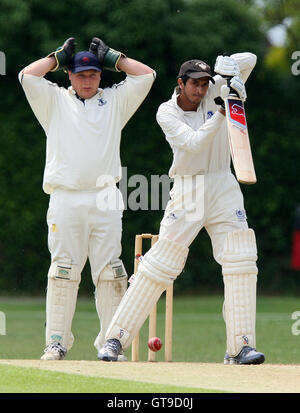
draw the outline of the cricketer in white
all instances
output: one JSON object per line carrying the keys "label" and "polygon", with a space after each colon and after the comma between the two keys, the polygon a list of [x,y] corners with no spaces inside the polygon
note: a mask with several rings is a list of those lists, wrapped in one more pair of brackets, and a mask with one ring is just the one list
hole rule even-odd
{"label": "cricketer in white", "polygon": [[231,86],[245,98],[246,93],[244,84],[256,63],[256,56],[248,52],[224,56],[218,56],[215,67],[216,76],[212,77],[210,67],[204,62],[196,59],[183,63],[177,77],[178,84],[170,100],[160,105],[157,114],[157,120],[173,152],[173,162],[169,172],[170,177],[174,179],[174,185],[170,193],[170,199],[161,222],[158,242],[144,255],[134,279],[123,298],[108,329],[106,337],[107,342],[98,354],[98,359],[106,361],[117,361],[117,352],[129,346],[154,305],[166,287],[176,279],[183,269],[188,255],[189,247],[201,229],[205,227],[211,239],[214,258],[221,265],[225,290],[223,313],[226,324],[227,348],[224,359],[224,364],[261,364],[264,360],[264,354],[256,351],[255,329],[256,311],[257,251],[254,231],[248,227],[243,198],[239,185],[230,168],[231,159],[224,111],[217,109],[224,103],[222,99],[215,102],[215,98],[228,96],[229,89],[223,76],[231,76]]}
{"label": "cricketer in white", "polygon": [[[99,38],[93,38],[89,51],[75,52],[75,38],[69,38],[62,47],[45,58],[32,63],[20,72],[19,77],[27,99],[35,115],[43,128],[47,137],[46,162],[43,183],[43,191],[51,196],[47,215],[48,231],[48,245],[51,256],[51,264],[48,274],[46,309],[46,348],[42,359],[51,360],[63,359],[75,340],[71,330],[82,270],[89,257],[95,292],[96,307],[100,321],[100,331],[93,345],[99,349],[104,341],[105,332],[114,312],[127,288],[127,273],[120,259],[123,205],[122,196],[116,184],[121,178],[120,143],[122,129],[141,104],[150,90],[156,75],[151,68],[108,47]],[[127,76],[120,83],[104,89],[99,88],[103,69],[126,72]],[[71,85],[67,90],[43,78],[49,71],[68,69]],[[112,190],[120,201],[119,208],[102,210],[97,207],[97,197],[105,198]]]}

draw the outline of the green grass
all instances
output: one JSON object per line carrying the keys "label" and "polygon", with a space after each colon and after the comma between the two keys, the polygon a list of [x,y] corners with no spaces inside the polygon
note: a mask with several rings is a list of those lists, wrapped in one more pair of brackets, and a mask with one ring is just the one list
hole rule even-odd
{"label": "green grass", "polygon": [[[225,327],[222,315],[223,296],[202,297],[174,297],[173,338],[173,360],[180,362],[199,362],[222,363],[225,350]],[[0,393],[10,392],[41,393],[45,392],[90,393],[142,393],[211,392],[205,390],[127,381],[45,371],[35,369],[1,365],[0,370]],[[6,317],[6,335],[0,336],[0,359],[39,359],[44,348],[45,298],[16,298],[0,297],[0,311],[4,312]],[[300,299],[293,297],[257,297],[257,349],[265,353],[267,363],[282,364],[300,364],[300,354],[299,349],[300,337],[293,335],[291,329],[294,322],[291,317],[292,313],[300,310]],[[68,360],[97,360],[93,342],[98,333],[99,323],[94,304],[93,298],[79,297],[72,328],[75,338],[75,342],[67,357]],[[140,360],[146,360],[147,356],[147,321],[140,332]],[[158,306],[158,321],[157,336],[164,338],[164,299],[160,299]],[[163,350],[157,353],[157,361],[163,361],[164,354]],[[130,360],[130,349],[125,352]]]}
{"label": "green grass", "polygon": [[6,366],[2,365],[0,368],[0,393],[94,393],[214,393],[217,391],[185,387],[171,386],[160,384],[156,384],[123,380],[92,377],[76,374],[63,373],[41,370],[33,368],[27,368],[12,366]]}
{"label": "green grass", "polygon": [[[218,296],[200,297],[174,297],[173,338],[173,360],[191,362],[222,362],[225,350],[225,326],[222,316],[222,310],[223,298]],[[296,311],[300,311],[300,299],[293,297],[258,297],[257,304],[257,321],[256,325],[257,339],[257,349],[265,353],[267,363],[293,364],[300,364],[300,354],[299,350],[300,337],[291,333],[292,324],[296,321],[291,319],[291,314]],[[44,346],[45,298],[10,298],[0,297],[0,310],[6,314],[6,336],[0,336],[0,357],[4,359],[40,359]],[[99,325],[93,299],[79,297],[72,330],[75,337],[75,342],[67,358],[71,360],[96,360],[96,350],[93,345],[94,340],[98,333]],[[158,307],[158,319],[157,336],[164,338],[164,300],[160,299]],[[140,343],[140,360],[146,360],[147,350],[147,321],[141,330]],[[157,361],[163,361],[163,348],[157,355]],[[125,353],[130,359],[130,349]]]}

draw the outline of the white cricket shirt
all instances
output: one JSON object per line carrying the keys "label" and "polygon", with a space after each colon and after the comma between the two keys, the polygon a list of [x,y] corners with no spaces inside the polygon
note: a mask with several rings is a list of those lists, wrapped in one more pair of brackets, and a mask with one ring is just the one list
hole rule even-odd
{"label": "white cricket shirt", "polygon": [[[223,171],[230,172],[230,150],[227,133],[227,127],[225,117],[217,110],[221,107],[215,104],[214,99],[220,95],[220,87],[227,82],[219,75],[214,76],[215,84],[209,83],[209,87],[205,97],[201,102],[196,111],[184,111],[177,105],[177,95],[175,90],[170,100],[160,105],[157,112],[156,118],[165,135],[166,139],[169,143],[173,152],[173,161],[168,175],[172,178],[179,176],[204,174]],[[245,83],[256,63],[256,56],[248,52],[230,55],[237,61],[241,71],[240,76]]]}
{"label": "white cricket shirt", "polygon": [[102,177],[111,176],[117,183],[121,178],[120,143],[122,129],[138,108],[150,90],[155,78],[155,73],[137,76],[129,75],[120,83],[104,89],[99,89],[97,94],[83,102],[77,98],[71,86],[66,89],[43,78],[20,72],[19,77],[27,99],[34,113],[44,130],[47,137],[46,150],[46,161],[43,180],[43,190],[49,195],[56,188],[76,190],[85,190],[94,189],[103,185]]}

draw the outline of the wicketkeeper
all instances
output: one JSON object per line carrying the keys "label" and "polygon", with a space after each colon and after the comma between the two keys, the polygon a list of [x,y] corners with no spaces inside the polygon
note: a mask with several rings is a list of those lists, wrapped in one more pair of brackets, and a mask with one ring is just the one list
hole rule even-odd
{"label": "wicketkeeper", "polygon": [[119,352],[129,346],[156,302],[166,287],[174,281],[183,270],[189,251],[189,247],[201,229],[205,227],[211,239],[214,258],[222,266],[225,294],[223,313],[226,324],[227,348],[224,360],[224,364],[258,364],[264,361],[264,354],[256,351],[255,327],[256,313],[257,251],[254,231],[248,227],[242,192],[236,179],[230,169],[230,150],[228,140],[223,99],[228,96],[230,90],[224,77],[231,77],[230,85],[244,101],[246,97],[245,83],[256,63],[256,56],[248,52],[217,57],[215,68],[216,75],[212,77],[210,67],[203,61],[196,59],[185,62],[181,65],[177,79],[178,84],[170,100],[160,105],[157,114],[157,120],[165,135],[173,151],[173,161],[168,175],[175,180],[160,228],[158,241],[144,256],[140,263],[133,282],[128,289],[115,314],[106,334],[107,342],[97,355],[100,360],[116,361]]}
{"label": "wicketkeeper", "polygon": [[[88,257],[89,258],[95,291],[96,308],[100,319],[100,332],[94,344],[98,350],[103,343],[106,330],[114,312],[127,288],[127,274],[120,258],[121,250],[122,216],[124,206],[121,193],[115,184],[121,179],[120,147],[121,131],[140,105],[150,90],[156,73],[149,67],[107,46],[101,39],[94,37],[90,44],[89,50],[75,53],[75,38],[68,38],[63,45],[46,57],[32,63],[20,72],[19,78],[31,108],[44,130],[47,137],[46,161],[43,183],[43,191],[51,196],[47,215],[48,231],[48,244],[51,255],[51,264],[48,274],[46,309],[46,347],[42,360],[56,360],[63,359],[73,343],[74,339],[71,329],[82,271]],[[104,89],[99,87],[103,70],[111,70],[126,73],[126,78],[120,83]],[[68,74],[71,85],[67,90],[43,78],[49,72],[64,69]]]}

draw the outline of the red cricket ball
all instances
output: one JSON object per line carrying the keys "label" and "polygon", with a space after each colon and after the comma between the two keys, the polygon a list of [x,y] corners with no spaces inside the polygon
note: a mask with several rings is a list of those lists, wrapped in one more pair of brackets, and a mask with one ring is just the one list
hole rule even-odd
{"label": "red cricket ball", "polygon": [[160,338],[156,337],[153,337],[149,339],[148,344],[149,349],[155,352],[159,351],[161,348],[163,344]]}

